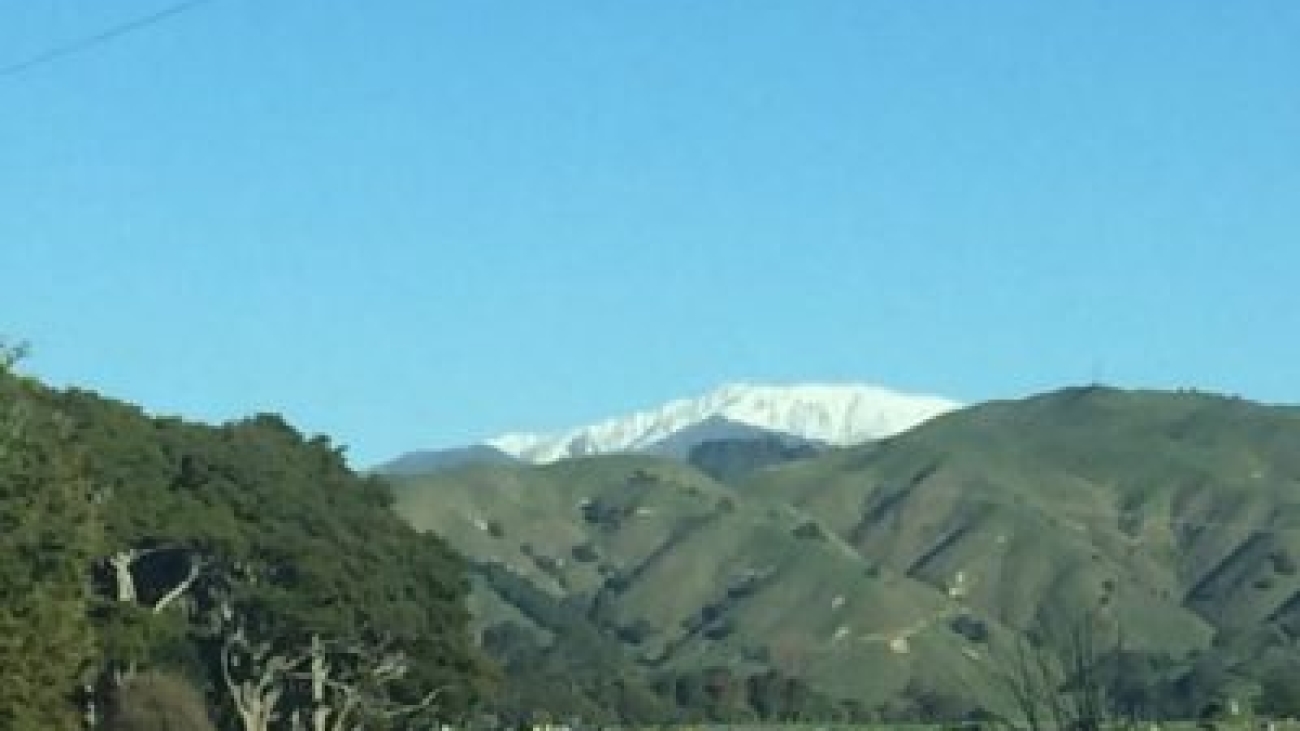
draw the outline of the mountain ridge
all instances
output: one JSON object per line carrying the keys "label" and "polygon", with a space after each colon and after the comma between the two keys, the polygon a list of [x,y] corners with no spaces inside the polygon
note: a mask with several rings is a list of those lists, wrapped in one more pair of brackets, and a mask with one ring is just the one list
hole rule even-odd
{"label": "mountain ridge", "polygon": [[730,383],[698,397],[672,400],[660,406],[566,430],[545,433],[511,432],[485,441],[487,445],[528,462],[545,463],[567,458],[609,453],[651,451],[680,432],[714,418],[804,440],[838,446],[857,444],[894,435],[943,413],[959,408],[959,402],[937,396],[907,393],[867,384],[804,383],[789,385]]}

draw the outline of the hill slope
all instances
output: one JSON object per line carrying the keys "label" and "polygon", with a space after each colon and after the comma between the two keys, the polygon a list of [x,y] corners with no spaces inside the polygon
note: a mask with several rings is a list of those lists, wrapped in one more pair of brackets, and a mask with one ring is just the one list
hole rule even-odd
{"label": "hill slope", "polygon": [[894,438],[761,470],[730,489],[681,464],[645,458],[617,457],[568,461],[547,467],[478,469],[408,481],[399,488],[397,508],[419,528],[435,528],[469,555],[498,564],[623,633],[627,655],[648,668],[773,668],[804,678],[820,692],[885,710],[943,699],[949,707],[1005,708],[1006,698],[986,681],[1015,637],[1038,636],[1088,618],[1162,671],[1158,699],[1169,712],[1194,713],[1193,681],[1207,664],[1221,666],[1218,683],[1248,683],[1265,671],[1296,662],[1295,635],[1300,628],[1300,411],[1214,396],[1085,388],[975,407],[936,418]]}
{"label": "hill slope", "polygon": [[[948,416],[871,450],[854,451],[761,474],[746,488],[800,507],[828,523],[862,554],[939,587],[964,570],[969,594],[1005,621],[1024,628],[1049,606],[1101,601],[1105,583],[1131,589],[1112,597],[1124,618],[1153,638],[1187,620],[1224,628],[1246,627],[1276,616],[1300,585],[1300,577],[1274,576],[1269,565],[1288,564],[1300,538],[1300,454],[1300,411],[1205,395],[1074,389],[1016,402],[990,404]],[[1154,612],[1149,629],[1142,617]]]}
{"label": "hill slope", "polygon": [[[627,655],[652,678],[663,672],[690,673],[717,666],[753,674],[775,671],[805,679],[832,698],[885,700],[905,691],[911,663],[950,661],[957,649],[940,645],[900,651],[889,643],[915,632],[918,619],[927,623],[960,614],[960,608],[946,596],[902,575],[879,575],[848,545],[795,509],[754,499],[741,499],[734,491],[677,462],[647,457],[616,456],[567,461],[540,468],[481,467],[398,483],[396,509],[416,526],[435,530],[482,564],[502,566],[622,639]],[[508,600],[479,594],[481,630],[517,618]],[[866,674],[850,671],[863,666],[892,671]]]}

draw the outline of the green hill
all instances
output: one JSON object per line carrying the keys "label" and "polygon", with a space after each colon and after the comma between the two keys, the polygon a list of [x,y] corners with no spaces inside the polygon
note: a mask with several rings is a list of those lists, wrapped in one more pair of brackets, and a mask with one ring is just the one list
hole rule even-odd
{"label": "green hill", "polygon": [[[485,467],[399,481],[396,507],[415,527],[434,530],[480,563],[500,565],[619,639],[628,662],[646,674],[725,668],[741,674],[772,670],[797,677],[844,708],[875,709],[878,714],[1006,712],[1011,702],[992,677],[1020,640],[1050,645],[1082,621],[1093,622],[1113,655],[1152,670],[1139,680],[1162,713],[1193,714],[1221,688],[1257,688],[1270,670],[1293,662],[1300,598],[1300,410],[1196,393],[1130,392],[1096,387],[1064,390],[1020,401],[990,403],[947,415],[885,442],[771,466],[727,487],[680,463],[637,457],[572,460],[545,467]],[[480,582],[480,631],[506,622],[515,609]]]}
{"label": "green hill", "polygon": [[829,523],[863,555],[940,588],[963,570],[971,601],[1012,626],[1026,628],[1042,615],[1105,600],[1137,640],[1168,649],[1173,641],[1161,632],[1200,643],[1211,628],[1247,627],[1276,616],[1300,585],[1300,578],[1273,569],[1288,566],[1296,550],[1300,489],[1300,460],[1294,446],[1300,436],[1300,411],[1199,394],[1130,393],[1106,389],[1073,389],[1018,402],[990,404],[948,416],[873,449],[854,451],[762,475],[744,489],[791,503]]}
{"label": "green hill", "polygon": [[[500,565],[590,619],[621,642],[628,658],[650,679],[720,667],[748,675],[773,671],[807,680],[835,699],[888,698],[902,691],[906,677],[886,666],[910,664],[914,659],[888,649],[894,634],[911,629],[918,607],[931,617],[956,615],[957,605],[919,582],[900,576],[879,576],[840,538],[788,505],[746,498],[679,462],[646,457],[600,457],[535,468],[482,467],[398,483],[396,509],[419,527],[435,530],[481,563]],[[475,598],[482,631],[517,616],[510,603],[481,592]],[[867,665],[879,672],[846,672]]]}

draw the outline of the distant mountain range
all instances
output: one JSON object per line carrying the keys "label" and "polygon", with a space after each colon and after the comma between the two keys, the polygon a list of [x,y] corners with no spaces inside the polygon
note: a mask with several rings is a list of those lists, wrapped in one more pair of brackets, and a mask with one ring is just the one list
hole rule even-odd
{"label": "distant mountain range", "polygon": [[392,474],[413,474],[476,462],[501,462],[513,459],[540,465],[563,459],[604,454],[639,453],[685,458],[697,447],[710,441],[744,441],[778,439],[790,445],[855,445],[891,436],[959,407],[958,402],[934,396],[910,394],[863,384],[809,384],[787,385],[729,384],[697,398],[675,400],[658,407],[555,433],[511,433],[487,440],[483,445],[408,453],[382,466],[380,471]]}

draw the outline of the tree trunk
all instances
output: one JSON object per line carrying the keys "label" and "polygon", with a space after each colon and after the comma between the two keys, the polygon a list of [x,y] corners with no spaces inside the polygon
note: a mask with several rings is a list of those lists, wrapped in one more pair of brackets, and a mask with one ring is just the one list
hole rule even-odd
{"label": "tree trunk", "polygon": [[319,636],[313,634],[311,642],[311,665],[310,669],[311,677],[312,717],[312,731],[329,731],[328,724],[331,711],[326,702],[325,696],[326,682],[328,678],[329,666],[325,659]]}
{"label": "tree trunk", "polygon": [[114,554],[108,559],[109,565],[114,569],[117,593],[116,597],[118,602],[129,603],[135,603],[137,598],[136,590],[131,568],[134,563],[142,554],[137,549],[130,549]]}
{"label": "tree trunk", "polygon": [[247,677],[237,680],[234,676],[236,644],[247,645],[241,636],[237,634],[225,642],[221,657],[222,676],[238,715],[244,731],[269,731],[269,725],[275,717],[275,708],[283,692],[282,684],[288,673],[300,660],[281,655],[275,655],[268,649],[249,650],[241,662],[248,664]]}

